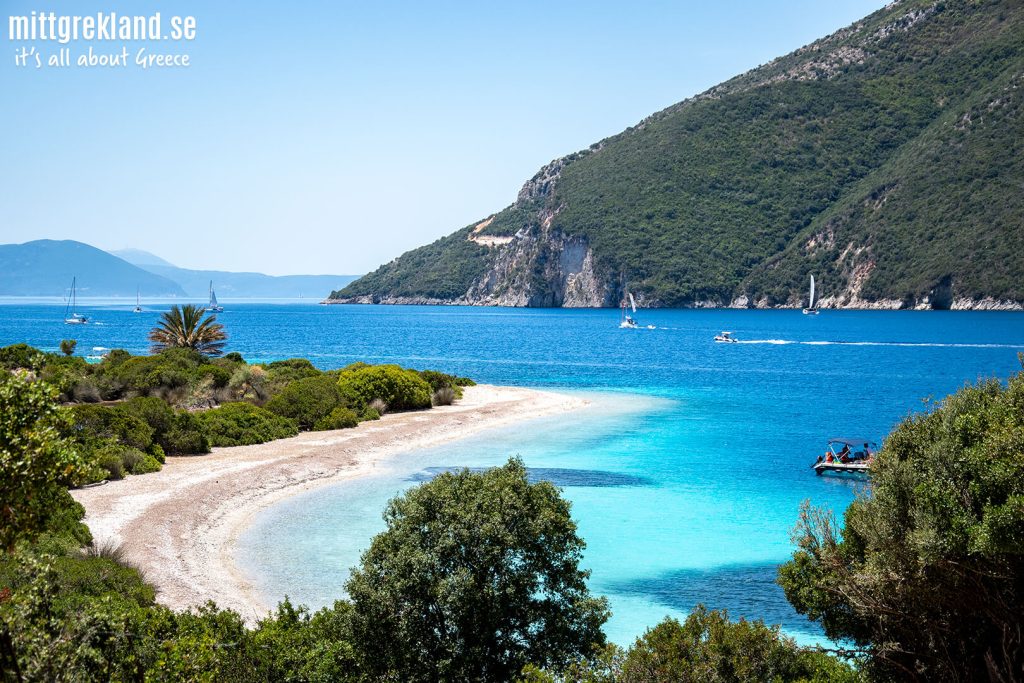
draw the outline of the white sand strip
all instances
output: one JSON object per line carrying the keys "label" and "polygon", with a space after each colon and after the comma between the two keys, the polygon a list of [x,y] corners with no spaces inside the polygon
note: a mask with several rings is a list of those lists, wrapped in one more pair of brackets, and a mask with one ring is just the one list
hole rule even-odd
{"label": "white sand strip", "polygon": [[464,398],[455,404],[425,411],[385,415],[380,421],[362,423],[354,429],[301,433],[295,437],[259,445],[214,449],[210,455],[169,457],[162,471],[71,492],[86,509],[86,521],[98,543],[110,539],[121,544],[132,562],[140,566],[157,589],[157,601],[174,609],[192,608],[213,599],[220,607],[235,609],[249,622],[266,615],[272,605],[262,604],[253,585],[238,570],[233,559],[237,538],[260,510],[291,495],[371,472],[383,460],[417,449],[431,447],[513,423],[580,409],[590,403],[586,399],[529,389],[481,385],[465,388]]}

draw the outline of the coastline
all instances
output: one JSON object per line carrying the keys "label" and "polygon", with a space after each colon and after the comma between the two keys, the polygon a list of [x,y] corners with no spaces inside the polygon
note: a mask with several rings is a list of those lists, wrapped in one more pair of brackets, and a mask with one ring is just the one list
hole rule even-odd
{"label": "coastline", "polygon": [[414,450],[436,446],[494,428],[584,408],[590,402],[574,396],[517,387],[480,385],[466,388],[463,398],[451,406],[438,406],[428,411],[387,414],[378,421],[361,423],[357,428],[322,432],[304,432],[290,438],[256,445],[214,449],[209,455],[169,457],[162,471],[145,475],[135,475],[97,487],[72,491],[72,496],[86,508],[86,522],[98,544],[110,540],[121,545],[128,559],[137,565],[157,590],[157,602],[173,609],[196,608],[211,599],[221,607],[235,609],[250,624],[267,614],[274,606],[264,604],[254,586],[236,566],[234,555],[237,539],[258,512],[290,496],[372,472],[383,461]]}

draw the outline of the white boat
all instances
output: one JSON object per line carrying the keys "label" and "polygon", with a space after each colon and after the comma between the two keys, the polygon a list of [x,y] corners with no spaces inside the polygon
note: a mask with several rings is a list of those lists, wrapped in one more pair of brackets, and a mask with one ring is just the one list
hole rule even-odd
{"label": "white boat", "polygon": [[86,324],[88,320],[87,316],[77,313],[76,282],[77,277],[74,277],[72,283],[65,312],[64,320],[65,324]]}
{"label": "white boat", "polygon": [[[620,328],[627,329],[637,329],[639,326],[631,315],[627,311],[627,305],[625,300],[623,300],[620,310]],[[631,293],[626,293],[633,313],[634,315],[636,311],[635,301]]]}
{"label": "white boat", "polygon": [[824,456],[818,457],[812,467],[817,475],[832,474],[867,475],[874,461],[877,444],[865,438],[834,437],[829,439]]}
{"label": "white boat", "polygon": [[714,336],[714,341],[720,343],[737,343],[739,340],[731,336],[733,333],[729,331],[723,331],[719,335]]}
{"label": "white boat", "polygon": [[133,311],[135,313],[141,313],[143,309],[141,308],[140,301],[140,297],[139,290],[137,287],[137,302],[136,306]]}
{"label": "white boat", "polygon": [[816,297],[815,280],[813,275],[810,276],[809,306],[801,311],[806,315],[817,315],[818,313]]}
{"label": "white boat", "polygon": [[209,296],[209,304],[205,310],[209,312],[221,312],[225,309],[218,304],[215,292],[213,287],[212,280],[210,281]]}
{"label": "white boat", "polygon": [[[620,325],[619,327],[623,329],[640,329],[641,327],[633,317],[627,311],[627,306],[624,300],[621,306]],[[632,314],[636,314],[636,304],[633,295],[627,292],[627,295]],[[645,329],[656,329],[655,325],[647,325]]]}

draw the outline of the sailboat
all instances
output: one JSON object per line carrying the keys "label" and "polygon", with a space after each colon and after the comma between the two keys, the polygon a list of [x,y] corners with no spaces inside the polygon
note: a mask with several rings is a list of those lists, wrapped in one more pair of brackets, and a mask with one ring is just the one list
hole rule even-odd
{"label": "sailboat", "polygon": [[[627,313],[627,305],[625,300],[623,299],[620,310],[620,328],[627,329],[637,329],[638,325],[632,316]],[[627,293],[629,303],[632,308],[632,313],[635,314],[636,310],[635,301],[631,293]]]}
{"label": "sailboat", "polygon": [[135,307],[133,312],[136,313],[141,313],[142,309],[140,303],[140,293],[138,287],[137,290],[137,302],[136,307]]}
{"label": "sailboat", "polygon": [[218,304],[215,292],[213,286],[211,279],[209,290],[209,304],[205,310],[209,312],[221,312],[225,309]]}
{"label": "sailboat", "polygon": [[[627,305],[624,299],[621,306],[620,319],[620,328],[625,329],[639,329],[640,327],[636,320],[627,311]],[[627,295],[632,314],[636,314],[636,304],[633,295],[627,292]],[[648,325],[646,329],[655,329],[654,325]]]}
{"label": "sailboat", "polygon": [[808,315],[818,315],[815,286],[815,280],[813,275],[811,275],[810,280],[809,303],[808,307],[803,309],[803,314]]}
{"label": "sailboat", "polygon": [[65,312],[64,320],[65,324],[86,324],[88,320],[87,316],[77,313],[76,282],[77,278],[73,277],[70,293]]}

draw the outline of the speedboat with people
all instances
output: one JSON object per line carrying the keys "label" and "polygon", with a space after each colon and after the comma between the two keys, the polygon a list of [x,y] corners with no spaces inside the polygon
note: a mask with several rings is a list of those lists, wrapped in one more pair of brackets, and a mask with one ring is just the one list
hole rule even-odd
{"label": "speedboat with people", "polygon": [[739,340],[732,336],[733,333],[730,331],[723,331],[719,335],[714,336],[714,341],[720,343],[737,343]]}
{"label": "speedboat with people", "polygon": [[818,457],[812,467],[818,476],[827,473],[838,474],[866,475],[870,469],[877,451],[877,444],[865,438],[834,437],[829,440],[824,454]]}

